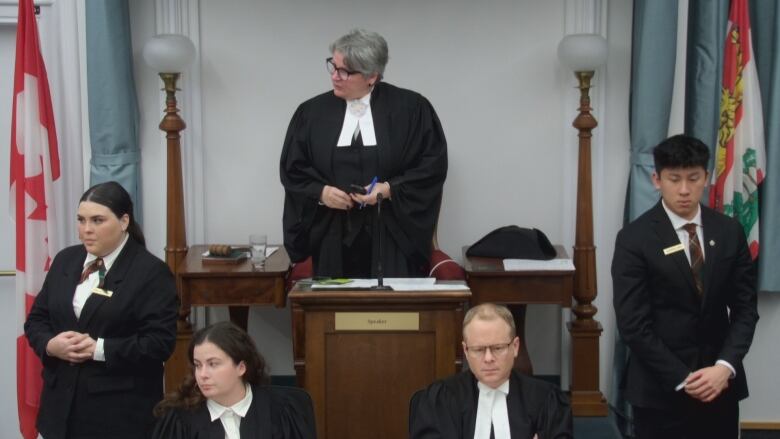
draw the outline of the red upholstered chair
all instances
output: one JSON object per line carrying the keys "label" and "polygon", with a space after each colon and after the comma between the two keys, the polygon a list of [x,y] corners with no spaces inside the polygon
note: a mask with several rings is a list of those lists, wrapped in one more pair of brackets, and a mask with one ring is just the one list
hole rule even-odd
{"label": "red upholstered chair", "polygon": [[[439,248],[437,237],[437,231],[435,228],[432,243],[432,250],[431,261],[428,277],[434,277],[438,280],[460,280],[465,281],[466,278],[464,269],[454,260]],[[287,290],[290,291],[297,281],[313,277],[313,272],[312,259],[309,257],[303,261],[294,265],[287,281]]]}

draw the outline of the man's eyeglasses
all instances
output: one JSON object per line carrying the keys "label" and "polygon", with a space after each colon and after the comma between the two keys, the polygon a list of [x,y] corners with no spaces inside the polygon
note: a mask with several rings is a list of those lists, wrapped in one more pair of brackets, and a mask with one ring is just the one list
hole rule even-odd
{"label": "man's eyeglasses", "polygon": [[490,351],[493,356],[498,357],[502,356],[508,352],[510,345],[514,342],[510,342],[503,344],[498,344],[487,346],[466,346],[467,354],[473,358],[483,358],[488,350]]}
{"label": "man's eyeglasses", "polygon": [[332,57],[326,58],[326,66],[327,70],[331,75],[335,72],[337,72],[338,76],[341,80],[347,80],[349,77],[351,75],[360,73],[361,72],[348,70],[344,68],[337,67],[334,63]]}

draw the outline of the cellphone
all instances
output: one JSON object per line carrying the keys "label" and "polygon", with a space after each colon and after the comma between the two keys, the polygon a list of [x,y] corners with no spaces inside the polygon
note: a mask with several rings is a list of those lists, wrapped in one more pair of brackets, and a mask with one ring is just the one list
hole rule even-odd
{"label": "cellphone", "polygon": [[355,184],[351,184],[348,188],[347,193],[355,193],[363,195],[367,194],[365,187]]}

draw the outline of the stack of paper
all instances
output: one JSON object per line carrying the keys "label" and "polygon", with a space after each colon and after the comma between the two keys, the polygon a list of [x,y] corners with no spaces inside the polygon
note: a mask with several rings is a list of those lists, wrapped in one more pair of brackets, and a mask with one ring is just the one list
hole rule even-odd
{"label": "stack of paper", "polygon": [[504,270],[509,271],[574,271],[575,269],[572,259],[567,259],[558,258],[550,260],[515,259],[503,259]]}

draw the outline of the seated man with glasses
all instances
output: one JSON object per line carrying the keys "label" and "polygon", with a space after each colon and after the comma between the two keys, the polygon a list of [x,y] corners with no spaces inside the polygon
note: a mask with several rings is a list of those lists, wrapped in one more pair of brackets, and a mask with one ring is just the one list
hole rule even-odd
{"label": "seated man with glasses", "polygon": [[573,438],[571,411],[567,397],[557,387],[544,381],[522,375],[513,369],[514,359],[518,353],[520,340],[515,333],[514,320],[509,310],[503,306],[486,303],[470,309],[465,316],[463,324],[463,347],[470,369],[452,377],[436,382],[413,395],[409,424],[411,439],[534,439]]}

